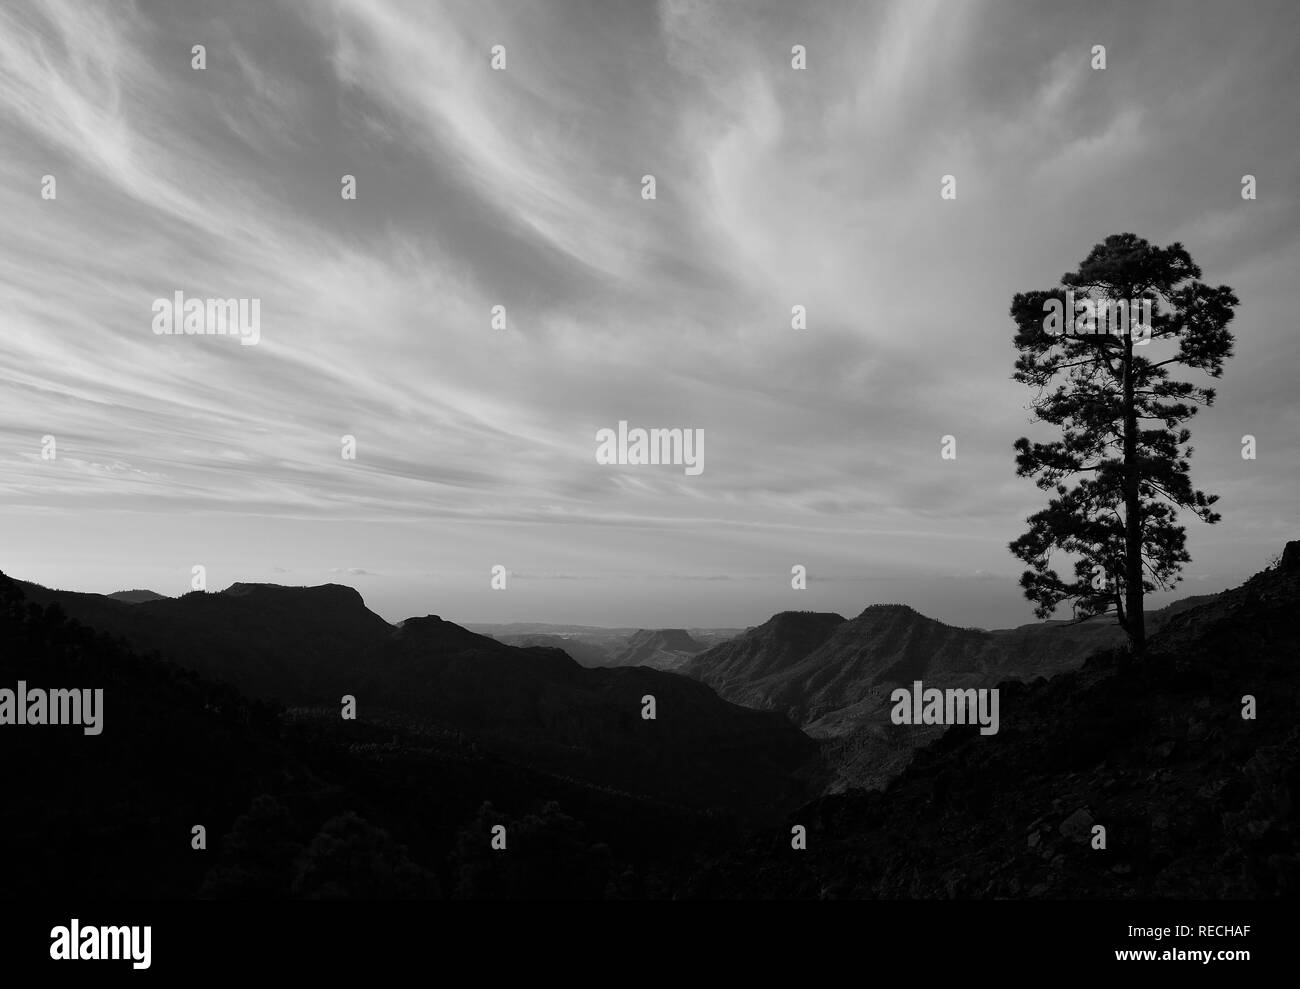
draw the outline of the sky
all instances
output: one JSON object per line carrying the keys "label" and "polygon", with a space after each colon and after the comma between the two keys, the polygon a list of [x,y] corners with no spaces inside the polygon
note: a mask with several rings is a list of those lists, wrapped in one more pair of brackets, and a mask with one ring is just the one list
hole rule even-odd
{"label": "sky", "polygon": [[[186,592],[198,564],[213,591],[236,581],[352,585],[388,620],[433,613],[458,622],[542,621],[618,626],[749,626],[789,608],[855,614],[874,602],[902,602],[950,624],[1001,628],[1033,620],[1007,546],[1046,497],[1014,472],[1014,439],[1051,437],[1029,418],[1030,392],[1013,381],[1011,296],[1052,286],[1112,232],[1185,245],[1211,285],[1230,284],[1241,300],[1218,402],[1192,420],[1195,485],[1220,496],[1221,524],[1186,518],[1192,560],[1183,585],[1153,602],[1232,587],[1266,565],[1296,531],[1300,151],[1294,138],[1300,6],[1292,3],[699,2],[151,2],[21,2],[0,7],[0,571],[68,590]],[[618,425],[704,430],[704,467],[598,464],[595,433]],[[154,333],[154,302],[185,297],[260,299],[260,339]],[[1257,200],[1241,198],[1244,174],[1257,176]],[[807,589],[791,588],[792,566],[807,567]],[[1257,459],[1241,458],[1243,435],[1256,436]],[[942,176],[956,178],[956,199],[940,198]],[[793,45],[805,46],[806,69],[791,68]]]}

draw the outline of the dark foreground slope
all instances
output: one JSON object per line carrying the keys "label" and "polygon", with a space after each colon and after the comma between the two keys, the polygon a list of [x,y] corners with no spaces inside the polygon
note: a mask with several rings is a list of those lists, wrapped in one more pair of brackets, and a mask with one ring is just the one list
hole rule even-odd
{"label": "dark foreground slope", "polygon": [[101,688],[104,692],[101,734],[87,737],[80,726],[0,725],[0,753],[4,768],[5,798],[0,803],[0,841],[8,854],[0,887],[3,897],[68,895],[153,896],[189,895],[198,889],[210,861],[190,849],[192,826],[203,823],[218,836],[255,797],[302,773],[279,739],[274,709],[243,697],[231,687],[214,685],[177,666],[142,658],[120,643],[65,619],[58,607],[45,608],[26,600],[18,586],[0,573],[0,687],[15,690],[18,680],[40,689]]}
{"label": "dark foreground slope", "polygon": [[[583,668],[559,649],[510,647],[433,616],[406,621],[377,648],[358,684],[357,696],[383,708],[462,730],[516,759],[552,772],[579,776],[597,783],[696,807],[729,810],[749,819],[766,819],[807,799],[819,781],[817,744],[777,713],[750,710],[724,701],[702,683],[648,668]],[[652,701],[655,718],[642,717]]]}
{"label": "dark foreground slope", "polygon": [[[1300,783],[1299,668],[1300,544],[1291,544],[1278,568],[1170,620],[1143,663],[1124,666],[1113,652],[1049,681],[1003,684],[1000,734],[985,738],[956,727],[927,748],[884,793],[849,792],[803,805],[780,826],[749,839],[723,814],[547,768],[478,733],[405,713],[395,696],[378,708],[379,688],[359,679],[360,718],[343,722],[334,703],[280,711],[67,620],[58,607],[37,605],[0,574],[0,686],[103,687],[104,733],[90,738],[75,727],[1,726],[7,796],[0,808],[0,843],[8,851],[0,898],[147,897],[331,898],[470,897],[1257,897],[1293,895],[1297,892],[1296,799]],[[441,704],[462,706],[447,719],[489,718],[490,712],[457,678],[482,643],[463,628],[429,619],[389,631],[374,672],[429,691],[458,686]],[[539,661],[532,685],[508,702],[499,721],[513,742],[541,726],[561,741],[570,730],[585,738],[608,715],[602,698],[625,670],[565,688],[571,665],[545,650],[512,657]],[[693,714],[692,732],[714,709],[701,697],[664,695]],[[490,679],[511,673],[511,660],[490,651],[478,657]],[[508,829],[509,854],[492,852],[488,837],[497,823]],[[790,849],[790,826],[808,828],[808,850]],[[1240,718],[1245,693],[1256,698],[1258,719]],[[190,847],[195,824],[207,827],[208,848]],[[1106,827],[1106,849],[1091,848],[1096,825]],[[692,758],[706,763],[715,751],[702,744]],[[725,770],[730,755],[693,779]]]}
{"label": "dark foreground slope", "polygon": [[[7,795],[0,803],[0,846],[7,850],[0,899],[177,898],[302,899],[448,897],[656,897],[670,895],[693,859],[707,858],[737,837],[730,818],[544,770],[503,754],[468,733],[408,717],[372,712],[353,721],[341,721],[337,706],[280,710],[156,657],[141,656],[127,645],[66,618],[59,606],[27,600],[19,584],[0,574],[0,687],[103,689],[103,733],[87,737],[79,726],[2,725],[0,737]],[[507,827],[509,856],[490,850],[491,827]],[[206,848],[193,848],[195,825],[206,828]]]}
{"label": "dark foreground slope", "polygon": [[[1156,897],[1233,898],[1293,896],[1300,891],[1300,860],[1297,856],[1297,807],[1300,800],[1300,662],[1300,543],[1289,543],[1279,566],[1197,607],[1171,615],[1141,662],[1127,661],[1122,649],[1095,655],[1081,669],[1029,684],[1001,684],[1001,731],[983,738],[973,728],[951,727],[940,740],[918,751],[909,768],[883,792],[850,791],[813,802],[791,817],[784,828],[701,868],[688,890],[695,896],[846,898],[1011,897]],[[808,828],[807,851],[791,850],[790,826]],[[1257,719],[1242,719],[1244,695],[1256,698]],[[1095,826],[1105,827],[1105,849],[1093,848]]]}

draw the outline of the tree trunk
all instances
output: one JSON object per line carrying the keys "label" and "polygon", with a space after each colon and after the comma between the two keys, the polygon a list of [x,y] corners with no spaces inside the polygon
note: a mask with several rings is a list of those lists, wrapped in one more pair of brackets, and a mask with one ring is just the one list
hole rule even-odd
{"label": "tree trunk", "polygon": [[1125,339],[1123,370],[1124,433],[1123,444],[1124,471],[1123,486],[1125,513],[1126,573],[1125,577],[1126,629],[1135,655],[1139,656],[1146,650],[1143,599],[1142,535],[1139,489],[1139,465],[1137,461],[1137,435],[1138,423],[1134,401],[1132,336]]}

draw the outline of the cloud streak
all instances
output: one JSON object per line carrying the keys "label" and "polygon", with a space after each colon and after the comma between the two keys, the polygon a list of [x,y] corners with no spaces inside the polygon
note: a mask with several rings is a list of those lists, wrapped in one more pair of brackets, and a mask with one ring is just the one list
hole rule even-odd
{"label": "cloud streak", "polygon": [[[1225,493],[1223,526],[1191,529],[1193,554],[1235,574],[1281,538],[1296,471],[1293,319],[1298,154],[1279,133],[1296,93],[1283,3],[1242,20],[1158,3],[1136,16],[1114,5],[1026,14],[1015,5],[698,3],[522,5],[344,0],[302,7],[248,3],[217,19],[197,3],[97,7],[45,1],[0,9],[0,206],[9,222],[0,255],[0,489],[5,570],[79,587],[78,547],[120,560],[123,587],[180,567],[215,531],[251,533],[235,579],[284,565],[297,574],[330,570],[314,540],[331,539],[384,607],[425,594],[398,576],[442,567],[440,614],[505,621],[514,598],[481,594],[491,564],[530,574],[583,574],[582,597],[556,579],[535,606],[570,609],[569,621],[681,625],[686,598],[659,586],[643,604],[625,593],[629,573],[676,575],[663,583],[780,581],[795,561],[830,574],[999,574],[1038,492],[1013,476],[1010,442],[1031,429],[1011,373],[1009,302],[1014,291],[1050,285],[1107,234],[1127,229],[1161,242],[1182,239],[1213,281],[1230,281],[1245,300],[1219,405],[1196,422],[1198,483]],[[594,432],[619,422],[706,430],[706,473],[596,466]],[[173,293],[262,299],[262,343],[152,335],[149,304]],[[1029,615],[1013,586],[978,615],[934,591],[946,621],[1008,625]],[[760,606],[720,597],[712,624],[752,624]],[[863,588],[846,578],[821,603],[856,614]],[[1264,201],[1243,204],[1235,191],[1242,173],[1259,173]],[[138,518],[120,537],[74,520]],[[1241,434],[1262,436],[1259,462],[1239,460]],[[1105,72],[1087,66],[1093,43],[1111,46]],[[957,176],[958,201],[939,201],[941,175]],[[790,71],[791,45],[807,46],[809,70]],[[943,435],[958,436],[958,461],[938,458]],[[208,69],[190,69],[191,45],[207,44]],[[492,45],[506,45],[508,70],[489,67]],[[358,200],[339,197],[342,175],[356,176]],[[792,306],[806,306],[808,330],[790,329]],[[43,175],[57,177],[58,199],[39,198]],[[639,197],[645,173],[656,175],[658,199]],[[57,438],[57,460],[41,459],[42,436]],[[357,438],[354,462],[339,455],[345,434]],[[507,329],[488,324],[495,305],[506,306]],[[382,549],[357,554],[378,531]]]}

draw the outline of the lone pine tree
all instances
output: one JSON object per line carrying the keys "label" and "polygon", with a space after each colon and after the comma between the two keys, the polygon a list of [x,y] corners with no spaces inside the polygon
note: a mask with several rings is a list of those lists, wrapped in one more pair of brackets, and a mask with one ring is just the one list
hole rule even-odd
{"label": "lone pine tree", "polygon": [[[1039,489],[1053,492],[1047,507],[1028,518],[1029,530],[1009,545],[1012,553],[1029,566],[1019,581],[1039,618],[1048,618],[1062,601],[1072,601],[1075,615],[1082,618],[1114,611],[1137,655],[1146,647],[1143,594],[1179,583],[1182,565],[1189,561],[1183,527],[1174,523],[1181,507],[1210,524],[1220,520],[1212,508],[1219,498],[1194,489],[1189,477],[1190,433],[1182,424],[1215,399],[1215,390],[1171,377],[1171,369],[1195,370],[1218,379],[1235,342],[1228,328],[1239,300],[1228,286],[1211,287],[1199,281],[1202,272],[1179,242],[1162,249],[1126,232],[1095,246],[1077,270],[1062,276],[1059,288],[1015,294],[1009,311],[1017,326],[1014,344],[1019,352],[1013,378],[1035,390],[1029,406],[1036,420],[1060,428],[1061,438],[1040,444],[1023,437],[1015,441],[1017,476],[1034,478]],[[1063,579],[1050,565],[1057,550],[1075,556],[1074,580]]]}

